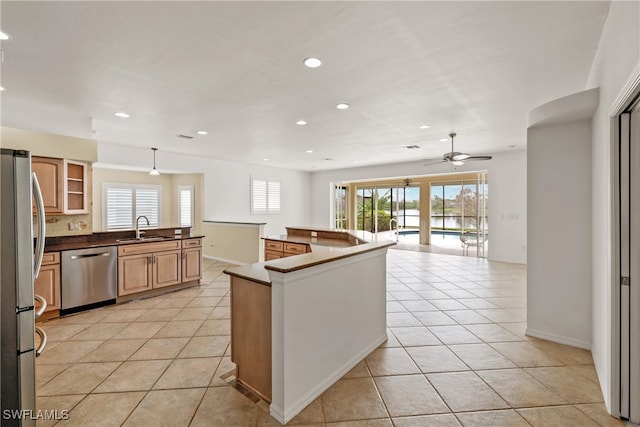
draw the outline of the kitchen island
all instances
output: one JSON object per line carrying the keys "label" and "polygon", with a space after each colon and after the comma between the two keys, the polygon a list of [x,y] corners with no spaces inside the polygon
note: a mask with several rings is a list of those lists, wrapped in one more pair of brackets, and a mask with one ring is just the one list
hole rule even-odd
{"label": "kitchen island", "polygon": [[[270,403],[270,414],[281,423],[286,423],[386,340],[386,251],[393,241],[376,239],[374,235],[362,231],[346,232],[300,227],[287,227],[287,235],[268,237],[264,248],[275,251],[278,242],[282,242],[283,258],[224,270],[231,277],[231,357],[236,366],[236,380]],[[287,245],[301,245],[290,251],[290,255],[297,251],[300,255],[287,256],[284,252]]]}

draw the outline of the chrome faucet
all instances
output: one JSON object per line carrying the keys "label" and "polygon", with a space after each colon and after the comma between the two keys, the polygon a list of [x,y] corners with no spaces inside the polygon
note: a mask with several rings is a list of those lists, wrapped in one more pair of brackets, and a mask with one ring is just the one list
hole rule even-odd
{"label": "chrome faucet", "polygon": [[140,239],[141,238],[141,234],[144,234],[144,231],[140,231],[139,226],[139,221],[142,217],[143,218],[146,220],[147,224],[147,226],[150,226],[150,223],[147,217],[143,215],[139,216],[138,216],[136,220],[136,229],[135,227],[136,233],[136,239]]}

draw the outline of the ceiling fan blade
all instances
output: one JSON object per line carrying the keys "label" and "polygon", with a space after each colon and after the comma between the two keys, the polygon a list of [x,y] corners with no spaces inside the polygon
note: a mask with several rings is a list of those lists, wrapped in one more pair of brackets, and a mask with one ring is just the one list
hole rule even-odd
{"label": "ceiling fan blade", "polygon": [[426,163],[422,166],[427,166],[439,164],[448,162],[448,160],[444,159],[424,159],[429,163]]}
{"label": "ceiling fan blade", "polygon": [[491,160],[492,158],[492,156],[484,155],[480,155],[482,156],[471,156],[465,159],[465,161],[482,160]]}

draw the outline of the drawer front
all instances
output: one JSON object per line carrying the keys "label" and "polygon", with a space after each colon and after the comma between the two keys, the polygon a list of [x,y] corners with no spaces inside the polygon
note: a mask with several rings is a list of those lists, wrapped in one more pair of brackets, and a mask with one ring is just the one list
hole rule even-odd
{"label": "drawer front", "polygon": [[172,240],[172,241],[148,243],[140,243],[128,244],[122,245],[118,247],[118,255],[121,256],[134,255],[157,252],[175,250],[181,248],[181,244],[180,240]]}
{"label": "drawer front", "polygon": [[201,247],[202,243],[200,238],[196,238],[194,239],[188,239],[182,240],[182,248],[185,249],[183,248]]}
{"label": "drawer front", "polygon": [[283,255],[281,251],[276,251],[266,250],[265,253],[265,261],[267,261],[275,259],[279,259],[283,257]]}
{"label": "drawer front", "polygon": [[306,253],[306,244],[286,243],[284,245],[284,252],[290,254],[302,254]]}
{"label": "drawer front", "polygon": [[265,250],[282,251],[283,249],[283,242],[279,241],[269,240],[265,240]]}
{"label": "drawer front", "polygon": [[43,254],[42,263],[42,265],[60,264],[60,252],[48,252]]}

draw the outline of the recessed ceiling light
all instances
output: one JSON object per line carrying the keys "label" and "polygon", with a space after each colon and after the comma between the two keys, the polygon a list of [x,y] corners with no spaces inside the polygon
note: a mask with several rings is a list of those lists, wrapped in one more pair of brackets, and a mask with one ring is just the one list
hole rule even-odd
{"label": "recessed ceiling light", "polygon": [[302,120],[298,120],[296,123],[297,125],[302,126],[306,125],[307,123],[306,121]]}
{"label": "recessed ceiling light", "polygon": [[328,161],[332,161],[335,159],[331,158],[324,158],[321,160]]}
{"label": "recessed ceiling light", "polygon": [[265,161],[269,161],[269,159],[268,158],[264,158],[261,160]]}
{"label": "recessed ceiling light", "polygon": [[341,110],[345,110],[349,108],[349,104],[345,103],[340,103],[336,105],[336,108]]}
{"label": "recessed ceiling light", "polygon": [[449,140],[450,139],[442,138],[444,139],[440,139],[440,142],[448,142]]}
{"label": "recessed ceiling light", "polygon": [[5,88],[0,86],[0,91],[4,91],[5,89]]}
{"label": "recessed ceiling light", "polygon": [[304,60],[304,65],[310,68],[317,68],[321,66],[322,65],[322,61],[320,59],[313,57],[309,57]]}
{"label": "recessed ceiling light", "polygon": [[417,149],[421,148],[417,145],[409,145],[404,148],[411,149]]}
{"label": "recessed ceiling light", "polygon": [[427,129],[431,127],[428,125],[422,125],[418,127],[421,129]]}
{"label": "recessed ceiling light", "polygon": [[0,31],[0,40],[7,40],[11,39],[11,36],[8,34],[2,31]]}
{"label": "recessed ceiling light", "polygon": [[361,161],[357,160],[356,160],[352,163],[357,164]]}
{"label": "recessed ceiling light", "polygon": [[201,130],[196,132],[198,133],[196,134],[201,135],[207,135],[208,133],[207,131],[203,131]]}
{"label": "recessed ceiling light", "polygon": [[306,153],[310,154],[313,153],[313,150],[306,150]]}
{"label": "recessed ceiling light", "polygon": [[121,118],[130,118],[130,115],[124,112],[115,112],[114,115]]}

